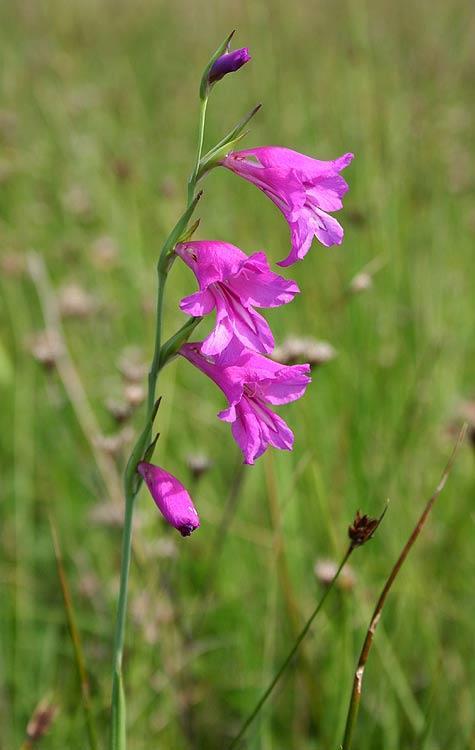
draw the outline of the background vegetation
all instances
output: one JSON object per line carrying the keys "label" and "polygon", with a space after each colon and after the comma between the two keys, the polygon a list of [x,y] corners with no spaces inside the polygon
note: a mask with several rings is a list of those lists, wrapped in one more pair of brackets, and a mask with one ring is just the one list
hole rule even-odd
{"label": "background vegetation", "polygon": [[[119,477],[135,417],[120,425],[110,413],[124,397],[122,368],[136,346],[146,361],[151,354],[155,284],[153,269],[159,246],[183,204],[185,181],[194,150],[198,79],[208,56],[230,29],[238,27],[237,44],[250,46],[253,62],[214,91],[206,141],[213,142],[259,100],[264,104],[246,144],[283,144],[324,159],[352,150],[357,158],[345,174],[351,187],[341,218],[347,233],[343,247],[326,250],[316,244],[303,262],[290,270],[303,292],[293,304],[270,315],[279,342],[292,333],[330,341],[338,356],[316,370],[306,398],[284,411],[297,436],[294,454],[268,453],[255,467],[242,469],[228,429],[214,417],[223,404],[221,393],[182,360],[164,371],[157,461],[192,485],[203,528],[186,541],[164,526],[146,492],[141,496],[132,575],[126,669],[131,750],[225,748],[313,607],[322,585],[313,573],[315,560],[340,558],[346,547],[346,528],[357,508],[376,516],[389,496],[391,508],[375,540],[353,556],[354,582],[332,596],[310,635],[304,652],[249,735],[248,748],[336,748],[341,739],[354,666],[373,601],[451,451],[453,421],[475,394],[474,260],[474,11],[468,2],[363,0],[206,2],[23,1],[0,3],[0,242],[1,266],[0,391],[1,500],[0,511],[0,747],[19,748],[35,705],[47,695],[60,712],[40,745],[46,750],[87,748],[84,719],[48,522],[49,512],[57,525],[91,681],[94,714],[104,747],[110,695],[111,640],[118,581],[120,534]],[[389,600],[368,668],[355,747],[367,750],[475,748],[475,662],[473,658],[474,498],[473,454],[467,441],[442,499]],[[206,181],[198,237],[229,240],[250,252],[264,247],[275,261],[287,255],[288,231],[276,209],[253,187],[218,169]],[[166,326],[170,334],[182,320],[176,301],[195,287],[190,272],[175,265],[169,289]],[[189,475],[189,454],[205,453],[214,464],[198,482]],[[366,268],[373,286],[360,294],[348,293],[352,278]],[[39,363],[59,346],[68,349],[50,369]],[[45,328],[56,330],[46,341],[36,335]]]}

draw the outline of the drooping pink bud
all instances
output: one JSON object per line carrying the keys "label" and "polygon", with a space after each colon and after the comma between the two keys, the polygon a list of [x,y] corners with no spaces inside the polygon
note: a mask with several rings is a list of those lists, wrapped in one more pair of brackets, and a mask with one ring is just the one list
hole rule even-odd
{"label": "drooping pink bud", "polygon": [[140,462],[137,469],[145,481],[155,503],[167,522],[179,531],[182,536],[189,536],[200,524],[199,517],[188,492],[178,479],[163,469],[147,462]]}

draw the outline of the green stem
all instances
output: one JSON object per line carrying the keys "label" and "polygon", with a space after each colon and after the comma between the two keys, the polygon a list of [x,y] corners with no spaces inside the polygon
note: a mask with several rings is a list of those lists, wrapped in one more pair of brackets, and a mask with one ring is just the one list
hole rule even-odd
{"label": "green stem", "polygon": [[122,543],[122,552],[120,578],[120,585],[114,646],[113,669],[112,712],[112,721],[111,744],[112,750],[125,750],[126,745],[125,734],[126,719],[125,714],[125,701],[123,701],[122,676],[122,667],[125,627],[127,605],[128,585],[131,555],[131,546],[133,523],[133,512],[135,500],[135,494],[127,494],[126,499],[124,525]]}
{"label": "green stem", "polygon": [[198,132],[198,143],[195,164],[191,175],[188,182],[188,205],[191,201],[192,200],[198,177],[203,146],[206,115],[208,97],[201,99]]}
{"label": "green stem", "polygon": [[154,352],[148,378],[148,388],[147,409],[145,425],[133,449],[125,470],[125,494],[137,494],[141,483],[137,481],[136,468],[149,444],[152,431],[155,405],[155,396],[158,377],[164,363],[161,359],[161,336],[165,285],[168,273],[175,257],[171,251],[184,231],[202,194],[200,191],[191,201],[175,225],[165,242],[160,253],[157,265],[158,280],[157,309]]}
{"label": "green stem", "polygon": [[127,604],[128,584],[131,556],[133,517],[136,496],[141,485],[136,473],[137,465],[143,457],[151,438],[155,413],[155,401],[157,384],[160,371],[164,363],[161,357],[162,326],[165,289],[168,273],[174,261],[173,249],[184,232],[201,196],[201,192],[195,195],[197,177],[199,170],[203,144],[207,102],[206,98],[201,102],[198,133],[198,144],[195,164],[188,183],[188,196],[186,208],[167,238],[161,250],[157,264],[158,284],[154,352],[148,378],[147,412],[144,427],[133,449],[126,468],[124,477],[125,505],[125,514],[123,532],[119,598],[118,603],[113,656],[112,723],[111,740],[111,750],[126,750],[126,717],[122,670]]}
{"label": "green stem", "polygon": [[314,620],[334,586],[341,572],[353,551],[354,546],[350,545],[341,562],[334,576],[296,640],[290,651],[270,683],[252,711],[242,725],[240,730],[229,746],[228,750],[231,750],[237,746],[248,728],[260,711],[289,665],[309,630]]}
{"label": "green stem", "polygon": [[148,387],[147,414],[150,415],[155,401],[156,387],[160,366],[159,359],[160,361],[161,342],[162,328],[161,323],[163,315],[163,310],[165,286],[167,277],[167,272],[161,269],[159,260],[157,271],[158,277],[158,287],[156,313],[156,318],[157,322],[155,334],[155,345],[151,368],[148,377]]}

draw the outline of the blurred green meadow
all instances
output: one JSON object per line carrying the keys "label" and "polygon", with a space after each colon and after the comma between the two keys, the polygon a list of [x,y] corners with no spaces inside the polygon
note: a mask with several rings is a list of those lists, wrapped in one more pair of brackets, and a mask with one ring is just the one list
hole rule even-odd
{"label": "blurred green meadow", "polygon": [[[75,663],[51,539],[49,515],[57,528],[84,650],[100,747],[106,747],[111,678],[111,649],[118,583],[121,531],[120,474],[143,409],[138,405],[146,379],[139,363],[150,360],[154,327],[155,263],[160,245],[182,209],[196,138],[198,81],[208,57],[229,31],[237,27],[236,46],[249,46],[253,62],[214,89],[205,143],[212,145],[258,102],[264,103],[245,145],[278,144],[328,160],[350,150],[357,156],[344,174],[351,187],[339,217],[347,232],[342,247],[327,249],[315,244],[303,262],[288,270],[303,291],[293,304],[268,315],[279,343],[292,334],[331,343],[337,357],[315,369],[306,397],[282,411],[297,436],[294,453],[269,452],[253,467],[242,467],[228,426],[214,416],[224,405],[222,394],[184,361],[173,362],[162,374],[157,461],[191,487],[203,524],[185,541],[164,524],[145,490],[138,503],[125,664],[130,750],[225,748],[256,701],[322,593],[321,560],[339,561],[347,546],[347,528],[357,509],[378,516],[389,497],[389,511],[374,540],[351,558],[354,578],[331,595],[295,663],[246,737],[249,749],[336,750],[341,741],[355,664],[373,604],[424,503],[435,488],[464,414],[474,420],[475,376],[475,129],[475,12],[469,2],[347,0],[313,3],[254,0],[196,3],[191,0],[0,2],[0,387],[2,402],[0,417],[0,749],[21,748],[33,709],[46,698],[58,712],[40,744],[44,750],[83,750],[88,744]],[[464,750],[475,747],[474,570],[475,564],[474,455],[467,439],[441,499],[389,598],[368,664],[354,750]],[[288,229],[278,211],[259,191],[224,170],[214,170],[205,181],[197,238],[229,240],[249,252],[264,248],[275,262],[288,254]],[[177,300],[195,289],[191,273],[176,262],[167,290],[165,333],[170,335],[184,321]],[[189,455],[209,458],[212,467],[198,479],[189,471]],[[367,288],[356,293],[354,276],[363,273]]]}

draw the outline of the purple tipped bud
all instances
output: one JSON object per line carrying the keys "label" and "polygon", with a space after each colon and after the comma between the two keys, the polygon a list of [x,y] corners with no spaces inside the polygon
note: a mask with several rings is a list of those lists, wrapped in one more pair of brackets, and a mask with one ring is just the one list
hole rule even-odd
{"label": "purple tipped bud", "polygon": [[231,52],[227,52],[219,57],[213,64],[208,75],[208,81],[210,85],[222,79],[227,74],[238,70],[251,59],[248,48],[242,48]]}
{"label": "purple tipped bud", "polygon": [[141,462],[138,466],[138,471],[142,476],[146,483],[154,501],[167,522],[179,531],[182,536],[189,536],[200,524],[199,517],[189,494],[185,488],[175,477],[159,467],[146,462]]}

